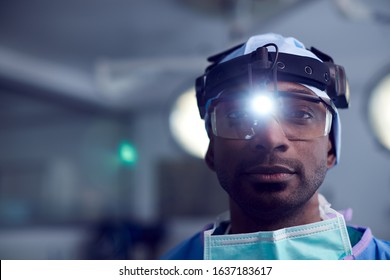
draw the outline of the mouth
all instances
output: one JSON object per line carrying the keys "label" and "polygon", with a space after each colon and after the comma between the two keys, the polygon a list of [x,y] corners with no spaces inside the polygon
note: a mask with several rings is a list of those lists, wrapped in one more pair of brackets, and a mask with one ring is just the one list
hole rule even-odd
{"label": "mouth", "polygon": [[280,183],[285,182],[289,180],[295,176],[296,172],[292,169],[288,167],[282,166],[275,165],[271,166],[258,166],[251,168],[245,172],[244,171],[245,176],[247,176],[253,180],[254,180],[259,183]]}

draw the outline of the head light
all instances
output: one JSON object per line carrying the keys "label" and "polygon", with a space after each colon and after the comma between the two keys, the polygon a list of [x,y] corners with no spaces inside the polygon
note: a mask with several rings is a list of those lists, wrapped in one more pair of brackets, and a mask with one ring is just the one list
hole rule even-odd
{"label": "head light", "polygon": [[270,96],[263,94],[252,97],[251,101],[251,108],[255,115],[267,115],[273,112],[274,110],[274,101]]}

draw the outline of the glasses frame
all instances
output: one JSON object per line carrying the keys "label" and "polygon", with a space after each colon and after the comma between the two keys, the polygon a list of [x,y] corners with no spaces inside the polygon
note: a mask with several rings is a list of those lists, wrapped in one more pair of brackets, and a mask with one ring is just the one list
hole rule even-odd
{"label": "glasses frame", "polygon": [[[269,91],[270,94],[274,94],[276,98],[282,96],[304,100],[316,103],[321,103],[325,106],[326,112],[326,122],[324,132],[324,134],[318,137],[329,135],[334,117],[336,116],[336,109],[333,103],[330,98],[323,97],[311,95],[310,94],[291,91],[279,91],[275,92]],[[215,106],[222,101],[235,100],[242,98],[247,98],[254,95],[253,93],[245,92],[237,95],[237,93],[233,94],[229,94],[229,90],[223,90],[214,98],[208,101],[206,105],[206,120],[209,124],[214,136],[223,138],[227,139],[238,140],[249,140],[253,138],[256,134],[255,132],[252,136],[245,138],[233,138],[225,137],[218,135],[216,128]],[[292,139],[295,140],[300,140],[298,139]],[[210,114],[211,107],[212,109]]]}

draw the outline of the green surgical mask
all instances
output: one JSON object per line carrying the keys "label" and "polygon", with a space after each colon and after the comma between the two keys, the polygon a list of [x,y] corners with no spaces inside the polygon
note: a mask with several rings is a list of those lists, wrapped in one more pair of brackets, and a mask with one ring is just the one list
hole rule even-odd
{"label": "green surgical mask", "polygon": [[257,259],[280,260],[338,260],[352,254],[352,249],[347,230],[344,218],[341,214],[327,206],[320,209],[326,218],[319,222],[272,231],[243,234],[213,235],[215,228],[204,232],[204,259],[221,260],[251,260]]}

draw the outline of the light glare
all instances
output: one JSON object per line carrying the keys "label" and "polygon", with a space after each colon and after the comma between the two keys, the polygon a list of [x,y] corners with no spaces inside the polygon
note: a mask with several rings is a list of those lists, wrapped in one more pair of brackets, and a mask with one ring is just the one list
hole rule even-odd
{"label": "light glare", "polygon": [[273,101],[269,96],[263,95],[258,95],[260,96],[256,96],[252,101],[252,109],[255,113],[263,115],[269,114],[273,111],[274,107]]}

